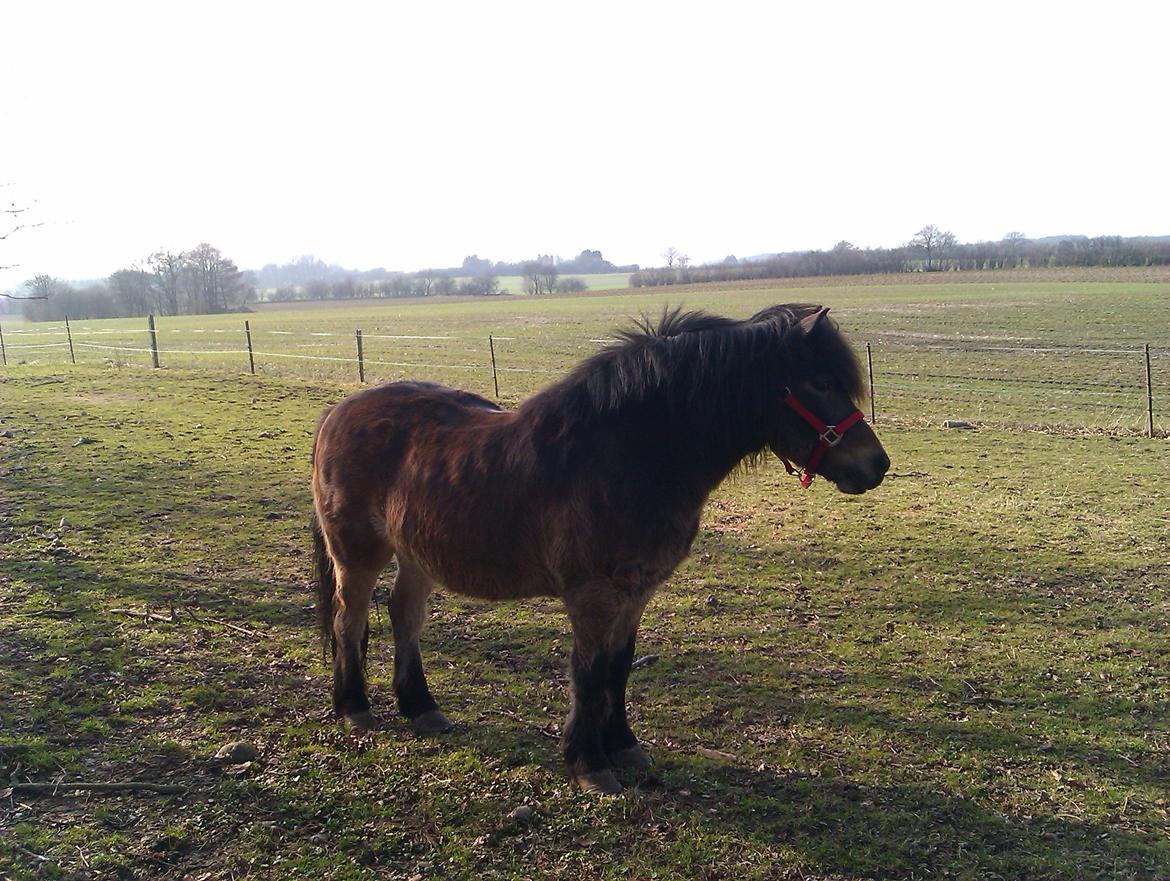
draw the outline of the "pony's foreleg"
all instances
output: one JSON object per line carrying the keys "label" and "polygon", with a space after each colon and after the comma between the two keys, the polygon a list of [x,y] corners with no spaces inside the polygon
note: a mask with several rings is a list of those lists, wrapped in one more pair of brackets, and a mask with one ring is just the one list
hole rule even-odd
{"label": "pony's foreleg", "polygon": [[610,762],[616,767],[644,770],[652,764],[650,757],[640,745],[628,723],[626,705],[626,690],[635,648],[636,632],[649,595],[627,603],[615,621],[610,636],[609,669],[606,683],[607,697],[606,704],[607,714],[602,726],[603,745]]}
{"label": "pony's foreleg", "polygon": [[445,731],[452,727],[452,723],[439,709],[429,690],[423,667],[419,642],[419,637],[427,616],[427,599],[433,588],[433,583],[417,566],[399,555],[398,573],[388,604],[394,635],[395,651],[394,685],[400,712],[409,719],[417,734],[433,734]]}
{"label": "pony's foreleg", "polygon": [[344,720],[348,727],[362,732],[377,728],[377,721],[371,713],[366,689],[365,670],[365,654],[368,641],[368,617],[369,603],[376,586],[379,570],[340,565],[335,561],[337,584],[333,625],[333,690],[332,701],[335,714]]}
{"label": "pony's foreleg", "polygon": [[613,587],[607,582],[591,582],[566,592],[565,601],[573,632],[573,645],[570,664],[571,698],[572,704],[562,732],[562,751],[572,775],[584,791],[611,794],[621,793],[622,789],[614,774],[605,750],[602,728],[606,716],[611,665],[610,652],[610,636],[615,617],[622,605]]}

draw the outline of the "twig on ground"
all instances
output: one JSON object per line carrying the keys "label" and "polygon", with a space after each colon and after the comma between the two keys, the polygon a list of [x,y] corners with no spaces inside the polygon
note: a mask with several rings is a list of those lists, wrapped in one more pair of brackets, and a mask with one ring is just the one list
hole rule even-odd
{"label": "twig on ground", "polygon": [[169,616],[144,610],[140,610],[124,608],[111,608],[107,610],[112,614],[120,614],[143,618],[145,620],[154,620],[169,623],[178,623],[173,614]]}
{"label": "twig on ground", "polygon": [[52,862],[51,858],[34,852],[19,845],[15,845],[16,849],[30,857],[42,862]]}
{"label": "twig on ground", "polygon": [[243,627],[221,619],[207,617],[197,616],[189,611],[185,611],[185,616],[190,619],[199,623],[214,623],[228,628],[249,636],[256,637],[261,635],[261,634]]}
{"label": "twig on ground", "polygon": [[980,705],[1002,706],[1009,707],[1018,706],[1020,702],[1018,701],[988,696],[978,695],[974,695],[965,701],[969,704]]}
{"label": "twig on ground", "polygon": [[526,719],[513,712],[507,710],[493,709],[488,709],[483,712],[491,714],[495,714],[507,717],[531,727],[543,736],[553,739],[560,739],[559,731],[549,731],[550,726],[556,727],[552,721],[542,726],[540,723]]}
{"label": "twig on ground", "polygon": [[31,783],[13,783],[9,786],[13,794],[43,794],[47,793],[56,795],[67,794],[73,791],[98,792],[118,792],[141,791],[163,794],[180,794],[186,792],[186,787],[177,785],[158,784],[141,781],[126,781],[101,783],[89,782]]}
{"label": "twig on ground", "polygon": [[702,747],[697,747],[696,752],[704,757],[712,759],[728,761],[739,761],[739,756],[728,752]]}
{"label": "twig on ground", "polygon": [[122,614],[143,619],[177,624],[184,618],[199,623],[210,623],[222,626],[252,637],[261,636],[257,632],[218,618],[198,616],[186,609],[180,616],[173,608],[169,615],[142,610],[123,608],[109,608],[109,612],[115,614]]}

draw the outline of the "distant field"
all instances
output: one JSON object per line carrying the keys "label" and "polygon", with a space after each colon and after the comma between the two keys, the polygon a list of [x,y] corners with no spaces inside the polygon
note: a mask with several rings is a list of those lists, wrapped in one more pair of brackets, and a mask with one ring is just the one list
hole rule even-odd
{"label": "distant field", "polygon": [[[569,273],[558,277],[562,279],[569,278],[578,278],[584,281],[588,290],[607,290],[628,288],[630,273],[580,274]],[[500,276],[498,279],[501,290],[511,294],[523,294],[525,289],[523,276]]]}
{"label": "distant field", "polygon": [[[160,320],[163,370],[150,370],[145,352],[78,347],[79,365],[70,365],[60,328],[4,325],[15,348],[0,375],[0,877],[19,879],[358,879],[770,881],[934,878],[1159,881],[1170,877],[1170,440],[1142,438],[1144,368],[1133,347],[1156,342],[1156,394],[1170,402],[1170,284],[1165,280],[1027,280],[949,284],[803,284],[271,311],[254,315],[260,376],[246,374],[241,315]],[[878,368],[879,433],[894,465],[876,492],[845,498],[820,481],[805,493],[772,461],[731,478],[710,499],[692,556],[649,605],[636,654],[658,658],[632,672],[632,722],[657,764],[617,799],[586,798],[565,780],[555,740],[566,711],[567,623],[551,600],[494,606],[438,592],[423,642],[432,688],[459,728],[441,740],[416,739],[390,711],[392,646],[384,611],[374,617],[369,669],[374,699],[391,720],[379,737],[354,741],[327,718],[329,673],[311,623],[308,463],[313,424],[324,407],[357,387],[353,363],[278,356],[352,357],[354,327],[365,330],[372,378],[428,377],[493,394],[486,334],[496,335],[502,399],[511,404],[599,347],[614,326],[677,301],[740,316],[777,301],[825,301],[858,344],[872,343]],[[142,781],[183,787],[181,794],[27,794],[10,788],[23,782]],[[77,322],[77,344],[143,349],[143,321]],[[260,749],[257,762],[225,769],[214,758],[220,746],[240,739]],[[940,431],[942,417],[982,419],[979,431]],[[520,804],[535,809],[530,821],[511,819]]]}
{"label": "distant field", "polygon": [[[362,328],[369,381],[422,376],[494,394],[487,336],[494,335],[501,397],[515,402],[603,345],[608,335],[640,314],[658,314],[665,304],[681,304],[742,317],[775,302],[811,300],[829,305],[862,354],[868,342],[873,354],[878,415],[935,422],[952,418],[989,423],[1137,431],[1146,426],[1145,343],[1150,345],[1157,424],[1166,427],[1170,392],[1170,280],[1132,272],[1133,280],[1094,280],[1109,276],[1090,272],[1079,282],[1061,275],[1042,273],[1026,281],[1017,273],[986,281],[925,283],[918,277],[896,285],[886,276],[867,285],[848,279],[680,287],[540,298],[510,297],[272,306],[254,315],[202,316],[158,319],[162,361],[166,366],[238,370],[245,367],[243,320],[250,320],[259,372],[337,380],[356,377],[354,329]],[[147,344],[143,319],[74,323],[76,352],[82,363],[148,364]],[[8,332],[12,357],[38,363],[64,363],[63,327],[28,325]],[[21,345],[56,347],[19,349]]]}

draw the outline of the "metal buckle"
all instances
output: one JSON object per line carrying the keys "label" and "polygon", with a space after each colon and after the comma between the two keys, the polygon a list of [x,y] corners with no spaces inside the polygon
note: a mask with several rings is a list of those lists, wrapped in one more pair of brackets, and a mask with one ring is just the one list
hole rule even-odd
{"label": "metal buckle", "polygon": [[820,439],[826,443],[830,447],[834,447],[843,439],[843,435],[836,431],[836,426],[826,426],[825,432],[820,435]]}

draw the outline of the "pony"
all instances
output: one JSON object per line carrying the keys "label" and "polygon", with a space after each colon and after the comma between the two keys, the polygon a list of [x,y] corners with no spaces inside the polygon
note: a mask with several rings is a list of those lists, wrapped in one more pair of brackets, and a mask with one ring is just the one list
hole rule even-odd
{"label": "pony", "polygon": [[815,470],[844,493],[861,493],[880,485],[891,461],[855,406],[865,392],[857,359],[825,307],[779,304],[742,321],[679,308],[640,324],[511,411],[473,393],[428,382],[396,382],[357,392],[328,409],[317,425],[311,457],[318,623],[333,649],[332,711],[352,730],[367,733],[380,725],[371,711],[365,679],[369,605],[380,572],[396,559],[398,572],[387,604],[395,643],[393,684],[399,711],[419,734],[439,733],[452,727],[428,688],[418,641],[435,585],[479,599],[502,600],[547,596],[560,598],[572,627],[571,708],[562,729],[561,749],[572,778],[586,791],[611,794],[622,791],[614,768],[648,769],[652,762],[627,721],[626,692],[639,621],[650,598],[690,552],[708,495],[741,463],[757,462],[770,449],[785,462],[806,465],[806,486]]}

